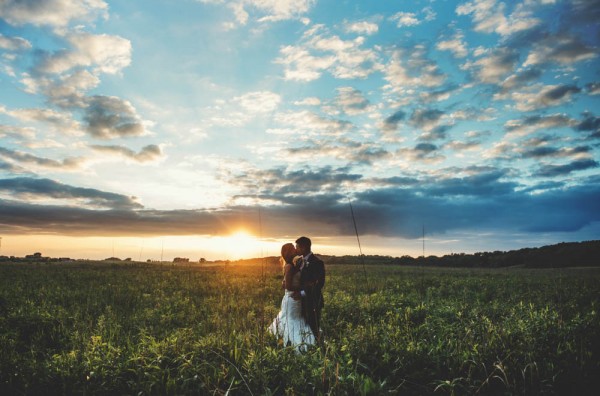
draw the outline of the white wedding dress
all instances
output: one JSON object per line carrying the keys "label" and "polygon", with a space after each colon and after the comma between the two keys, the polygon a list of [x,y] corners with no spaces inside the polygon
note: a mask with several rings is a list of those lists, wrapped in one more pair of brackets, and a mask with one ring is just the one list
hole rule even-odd
{"label": "white wedding dress", "polygon": [[[294,300],[292,296],[294,292],[290,290],[286,290],[281,303],[281,309],[277,316],[269,327],[270,332],[279,338],[282,338],[285,346],[290,345],[296,348],[298,352],[306,351],[308,345],[315,345],[315,339],[311,329],[302,314],[302,309],[301,300]],[[294,275],[294,283],[300,284],[300,274],[299,272]]]}

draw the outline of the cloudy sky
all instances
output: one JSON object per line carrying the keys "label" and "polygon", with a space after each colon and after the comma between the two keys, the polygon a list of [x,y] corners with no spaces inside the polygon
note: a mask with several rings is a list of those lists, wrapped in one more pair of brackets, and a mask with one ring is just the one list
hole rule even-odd
{"label": "cloudy sky", "polygon": [[28,0],[0,0],[0,254],[24,255],[40,249],[44,254],[99,258],[115,255],[143,259],[184,255],[213,259],[277,253],[279,244],[304,234],[313,237],[316,251],[332,254],[358,254],[349,203],[353,206],[364,254],[422,255],[422,233],[425,226],[427,254],[502,250],[600,238],[600,2],[593,0],[456,1],[220,0]]}

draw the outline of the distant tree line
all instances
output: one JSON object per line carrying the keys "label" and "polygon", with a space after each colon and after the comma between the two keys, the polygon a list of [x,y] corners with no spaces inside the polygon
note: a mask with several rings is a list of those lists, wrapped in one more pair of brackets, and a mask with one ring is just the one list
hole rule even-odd
{"label": "distant tree line", "polygon": [[600,266],[600,240],[592,241],[563,243],[535,248],[526,248],[510,251],[479,252],[472,254],[459,253],[441,256],[432,256],[415,258],[407,255],[400,257],[374,255],[354,256],[320,256],[329,264],[360,264],[371,265],[375,264],[394,265],[416,265],[446,267],[473,267],[496,268],[519,266],[531,268],[551,268],[589,266]]}

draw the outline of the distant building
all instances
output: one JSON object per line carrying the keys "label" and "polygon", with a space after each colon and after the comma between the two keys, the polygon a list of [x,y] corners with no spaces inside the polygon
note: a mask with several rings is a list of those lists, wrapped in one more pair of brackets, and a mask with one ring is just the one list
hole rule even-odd
{"label": "distant building", "polygon": [[26,260],[37,261],[47,261],[51,258],[47,257],[42,257],[42,253],[38,252],[37,252],[32,255],[26,255],[25,258]]}

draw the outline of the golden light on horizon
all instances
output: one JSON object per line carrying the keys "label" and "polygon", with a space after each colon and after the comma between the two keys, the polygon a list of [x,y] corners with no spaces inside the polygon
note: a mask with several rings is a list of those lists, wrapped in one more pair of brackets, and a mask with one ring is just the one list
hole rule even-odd
{"label": "golden light on horizon", "polygon": [[257,257],[261,254],[261,243],[259,239],[244,229],[239,229],[226,236],[216,236],[210,238],[211,247],[226,254],[227,258],[233,259]]}
{"label": "golden light on horizon", "polygon": [[[2,235],[2,243],[0,255],[23,257],[40,251],[44,256],[82,259],[103,260],[109,257],[116,257],[121,259],[130,258],[136,261],[163,261],[170,262],[176,257],[187,257],[192,263],[204,258],[209,261],[220,260],[232,260],[279,256],[282,244],[294,241],[297,236],[259,237],[244,227],[232,227],[230,234],[218,235],[175,235],[130,237],[126,236],[89,236],[31,235]],[[421,240],[390,240],[366,236],[361,238],[364,254],[387,254],[395,256],[406,254],[416,256],[421,253]],[[337,255],[353,255],[359,253],[355,237],[351,236],[339,237],[313,237],[313,250],[316,254]],[[437,241],[432,240],[432,246]],[[438,253],[432,248],[432,253]]]}

